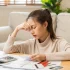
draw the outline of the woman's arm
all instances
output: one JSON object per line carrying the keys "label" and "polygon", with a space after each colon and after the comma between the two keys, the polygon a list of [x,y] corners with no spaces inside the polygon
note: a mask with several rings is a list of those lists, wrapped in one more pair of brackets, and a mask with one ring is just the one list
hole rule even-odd
{"label": "woman's arm", "polygon": [[[35,54],[31,55],[31,60],[36,61],[51,60],[70,60],[70,52],[55,52],[57,53],[52,53],[40,54]],[[70,50],[70,49],[69,48],[69,50]]]}
{"label": "woman's arm", "polygon": [[49,60],[70,60],[70,50],[69,52],[65,51],[66,52],[62,52],[50,53],[44,54],[46,55],[46,59]]}
{"label": "woman's arm", "polygon": [[16,34],[17,36],[18,31],[24,29],[22,30],[26,30],[28,26],[27,27],[26,21],[25,23],[18,25],[15,29],[11,35],[9,35],[9,36],[6,43],[5,44],[3,50],[5,53],[9,53],[18,52],[19,48],[20,50],[20,45],[13,45],[15,40]]}
{"label": "woman's arm", "polygon": [[17,34],[19,30],[23,30],[21,29],[25,30],[26,28],[25,27],[26,23],[27,22],[23,23],[17,26],[11,35],[11,37],[16,37]]}

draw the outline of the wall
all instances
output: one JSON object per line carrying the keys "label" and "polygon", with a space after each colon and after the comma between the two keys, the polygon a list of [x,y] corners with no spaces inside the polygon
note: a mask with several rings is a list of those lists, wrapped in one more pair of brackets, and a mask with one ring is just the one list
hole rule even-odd
{"label": "wall", "polygon": [[70,0],[62,0],[61,5],[61,9],[66,10],[64,9],[70,8]]}
{"label": "wall", "polygon": [[[8,23],[9,13],[15,11],[21,11],[22,12],[26,11],[30,11],[41,8],[41,6],[37,6],[33,7],[32,5],[32,7],[26,6],[0,6],[0,26],[4,26],[8,25]],[[70,0],[62,0],[61,7],[61,9],[65,9],[70,8]]]}
{"label": "wall", "polygon": [[0,26],[4,26],[8,25],[8,20],[10,11],[11,12],[18,12],[16,11],[21,12],[23,12],[30,11],[41,8],[41,6],[34,6],[36,7],[32,6],[33,7],[27,6],[28,7],[24,6],[19,5],[21,6],[15,6],[11,5],[13,6],[0,6]]}

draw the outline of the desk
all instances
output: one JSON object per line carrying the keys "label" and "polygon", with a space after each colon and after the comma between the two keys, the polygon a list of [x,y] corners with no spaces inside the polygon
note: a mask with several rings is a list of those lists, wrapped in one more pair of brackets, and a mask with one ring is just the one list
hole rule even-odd
{"label": "desk", "polygon": [[[59,70],[70,70],[70,61],[61,61],[61,65],[63,68]],[[21,56],[25,54],[15,53],[12,55],[16,55]],[[6,68],[2,69],[1,68],[0,66],[0,69],[2,70],[12,70],[10,69],[4,69]],[[0,51],[1,56],[3,53],[3,51]]]}
{"label": "desk", "polygon": [[[70,61],[61,61],[61,65],[63,68],[59,70],[70,70]],[[14,55],[19,55],[20,56],[24,54],[14,53]]]}
{"label": "desk", "polygon": [[60,70],[70,70],[70,61],[63,61],[62,60],[61,65],[63,68]]}

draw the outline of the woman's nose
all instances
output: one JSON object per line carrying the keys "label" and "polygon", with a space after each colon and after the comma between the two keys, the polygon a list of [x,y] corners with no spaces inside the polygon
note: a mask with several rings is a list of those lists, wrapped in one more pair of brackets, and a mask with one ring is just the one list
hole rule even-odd
{"label": "woman's nose", "polygon": [[34,34],[34,30],[32,28],[30,31],[31,34]]}

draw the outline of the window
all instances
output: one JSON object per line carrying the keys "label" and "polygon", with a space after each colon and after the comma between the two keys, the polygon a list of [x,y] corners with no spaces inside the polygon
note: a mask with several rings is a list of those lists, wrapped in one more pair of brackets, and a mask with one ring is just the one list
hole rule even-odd
{"label": "window", "polygon": [[0,5],[4,5],[4,0],[0,0]]}
{"label": "window", "polygon": [[0,0],[0,5],[41,5],[41,0]]}

